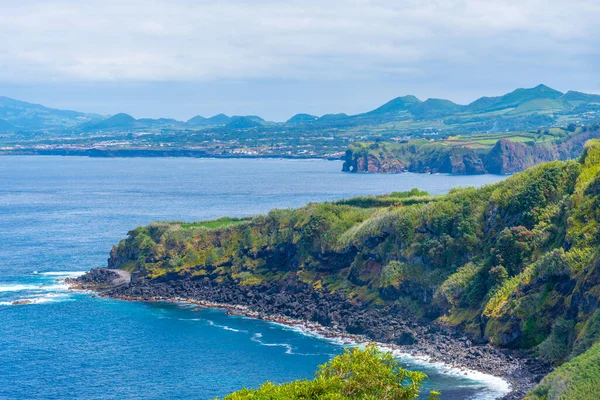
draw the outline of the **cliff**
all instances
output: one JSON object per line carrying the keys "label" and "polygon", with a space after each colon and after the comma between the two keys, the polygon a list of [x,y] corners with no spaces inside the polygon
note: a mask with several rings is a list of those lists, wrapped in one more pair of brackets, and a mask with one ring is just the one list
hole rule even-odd
{"label": "cliff", "polygon": [[[401,143],[356,143],[350,146],[344,157],[343,172],[393,173],[405,172],[428,173],[475,174],[510,174],[521,171],[543,162],[573,159],[580,155],[587,140],[600,137],[600,130],[596,127],[583,129],[579,132],[555,140],[538,142],[532,141],[521,142],[507,138],[500,138],[491,146],[481,145],[476,139],[465,143],[450,140],[433,142],[418,140]],[[524,137],[517,137],[519,141]]]}
{"label": "cliff", "polygon": [[[334,203],[314,204],[295,210],[278,210],[246,220],[223,220],[195,224],[159,223],[137,228],[112,249],[108,267],[136,272],[137,282],[119,290],[118,295],[140,298],[182,296],[247,306],[259,312],[281,314],[322,323],[350,333],[365,334],[374,339],[417,348],[431,348],[440,356],[485,370],[506,368],[506,356],[484,347],[470,348],[455,343],[492,344],[499,347],[532,351],[544,362],[558,366],[587,352],[600,337],[600,141],[591,141],[585,148],[579,161],[554,161],[523,171],[501,182],[478,189],[469,188],[453,190],[446,196],[429,196],[417,192],[351,199]],[[549,371],[540,365],[517,362],[516,354],[510,361],[526,371],[503,370],[516,379],[527,372],[536,382]]]}

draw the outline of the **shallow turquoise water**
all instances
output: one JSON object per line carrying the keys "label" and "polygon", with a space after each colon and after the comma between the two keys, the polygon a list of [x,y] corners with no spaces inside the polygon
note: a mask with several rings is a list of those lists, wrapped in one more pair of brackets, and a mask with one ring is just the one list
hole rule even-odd
{"label": "shallow turquoise water", "polygon": [[[196,310],[184,305],[137,303],[95,298],[91,295],[69,292],[57,281],[72,272],[105,265],[110,248],[136,226],[156,220],[199,220],[227,215],[240,216],[266,212],[273,208],[297,207],[310,202],[418,188],[436,194],[447,192],[451,187],[477,185],[499,181],[499,176],[395,175],[341,174],[339,162],[303,160],[110,159],[44,157],[0,157],[0,399],[144,399],[189,398],[206,399],[222,395],[245,386],[255,387],[266,380],[281,382],[312,376],[316,366],[343,350],[341,345],[270,323],[229,316],[218,310]],[[493,398],[495,391],[483,382],[443,372],[447,370],[418,365],[431,375],[427,387],[442,390],[445,399]],[[30,299],[34,304],[18,306],[10,305],[13,300]]]}

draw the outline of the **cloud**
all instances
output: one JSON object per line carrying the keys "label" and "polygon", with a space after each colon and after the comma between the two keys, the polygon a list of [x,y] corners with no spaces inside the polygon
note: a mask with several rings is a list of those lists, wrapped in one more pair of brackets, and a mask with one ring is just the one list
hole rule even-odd
{"label": "cloud", "polygon": [[88,0],[81,2],[50,0],[23,0],[4,5],[0,19],[0,81],[13,82],[62,81],[123,82],[150,81],[211,81],[229,79],[349,80],[354,79],[450,79],[486,70],[488,75],[513,73],[543,67],[558,74],[570,73],[591,74],[598,70],[600,4],[594,0],[565,1],[547,0],[459,0],[403,1],[279,0],[229,1],[181,0]]}

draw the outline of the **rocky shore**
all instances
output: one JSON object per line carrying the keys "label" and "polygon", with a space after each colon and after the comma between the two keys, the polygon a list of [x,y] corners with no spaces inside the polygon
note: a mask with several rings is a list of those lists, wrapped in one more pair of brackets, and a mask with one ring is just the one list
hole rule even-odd
{"label": "rocky shore", "polygon": [[302,328],[328,338],[340,339],[346,343],[378,342],[393,350],[406,354],[429,357],[432,361],[441,362],[451,367],[473,370],[501,377],[510,383],[513,390],[503,399],[520,399],[552,369],[547,364],[526,354],[508,349],[503,349],[478,341],[459,331],[431,321],[415,319],[399,306],[387,306],[376,308],[351,302],[343,295],[318,292],[306,285],[295,282],[285,287],[265,284],[257,286],[240,286],[229,282],[217,283],[208,279],[199,280],[183,279],[156,281],[139,280],[134,283],[115,285],[115,272],[104,269],[95,269],[81,277],[67,281],[75,288],[99,291],[101,295],[124,300],[186,302],[206,307],[226,309],[229,314],[251,317]]}

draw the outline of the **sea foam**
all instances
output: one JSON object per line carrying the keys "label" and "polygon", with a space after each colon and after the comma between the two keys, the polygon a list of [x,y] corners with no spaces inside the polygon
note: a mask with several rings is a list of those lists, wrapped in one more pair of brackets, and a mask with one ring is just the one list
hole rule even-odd
{"label": "sea foam", "polygon": [[0,292],[13,292],[31,290],[39,290],[43,289],[43,285],[21,284],[2,284],[4,285],[0,285]]}
{"label": "sea foam", "polygon": [[34,270],[33,274],[39,274],[45,276],[61,277],[68,278],[76,278],[85,274],[88,271],[60,271],[42,272],[40,273]]}
{"label": "sea foam", "polygon": [[11,301],[6,301],[0,302],[0,306],[30,305],[37,304],[53,303],[73,300],[69,295],[63,294],[54,294],[50,293],[45,295],[36,297],[28,297],[18,298]]}
{"label": "sea foam", "polygon": [[294,354],[293,352],[293,348],[290,344],[284,343],[265,343],[260,339],[264,336],[260,333],[256,333],[252,336],[251,341],[255,342],[263,346],[270,347],[282,347],[286,348],[285,354]]}

